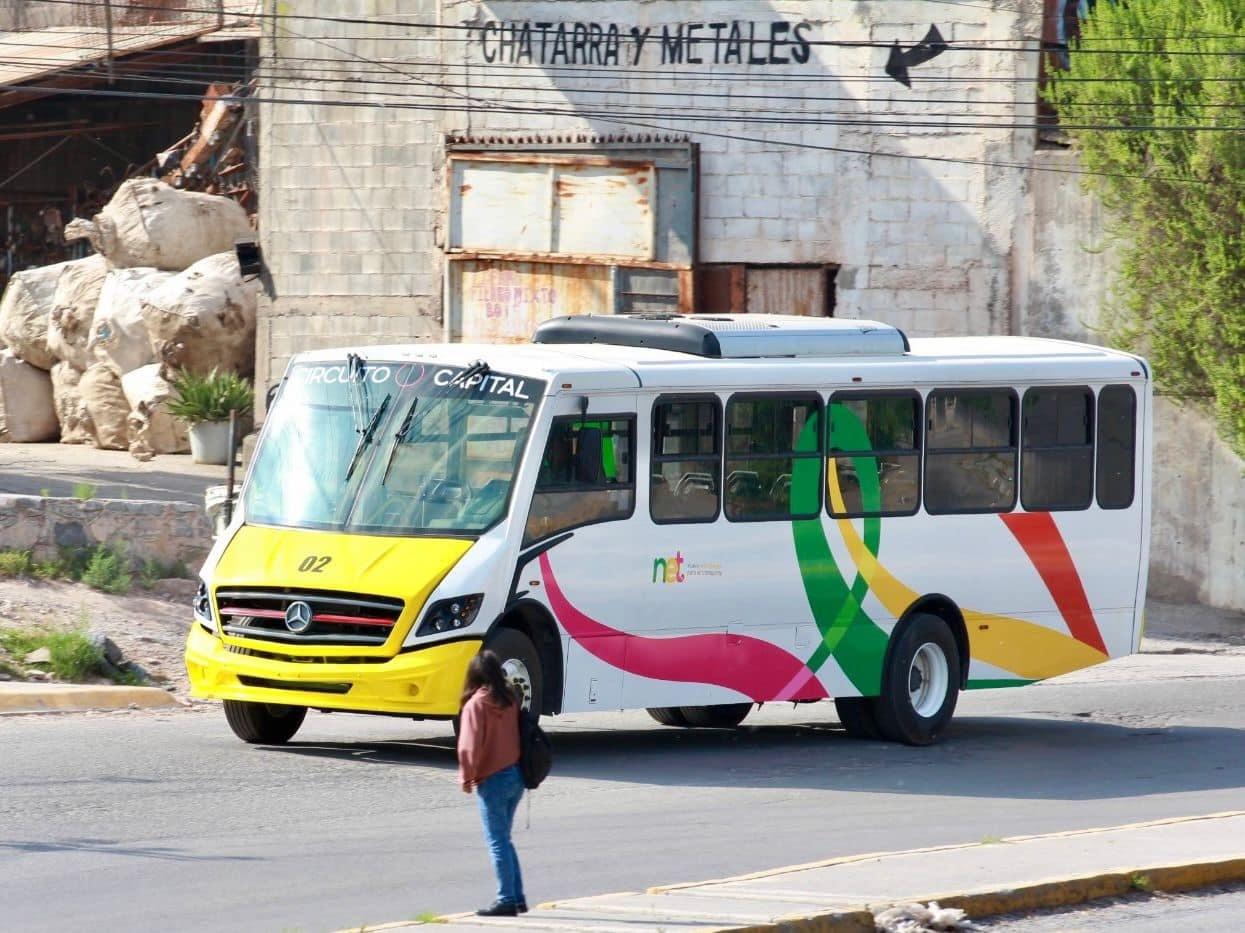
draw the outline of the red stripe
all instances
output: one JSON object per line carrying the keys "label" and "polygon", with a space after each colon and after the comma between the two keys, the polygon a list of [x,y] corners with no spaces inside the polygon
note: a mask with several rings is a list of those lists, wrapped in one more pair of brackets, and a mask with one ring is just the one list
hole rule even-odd
{"label": "red stripe", "polygon": [[1071,634],[1078,640],[1106,654],[1107,650],[1097,625],[1080,577],[1051,513],[1045,512],[1007,513],[1000,516],[1023,548],[1055,602]]}
{"label": "red stripe", "polygon": [[258,609],[243,607],[227,606],[220,609],[221,615],[236,616],[245,616],[263,618],[283,619],[285,614],[283,610],[276,610]]}
{"label": "red stripe", "polygon": [[322,622],[383,627],[391,627],[395,624],[395,620],[373,617],[359,617],[331,614],[317,614],[313,616],[312,622]]}
{"label": "red stripe", "polygon": [[571,604],[555,579],[547,553],[540,555],[539,561],[549,601],[558,620],[573,638],[587,650],[606,663],[630,673],[653,679],[687,683],[714,684],[734,690],[756,701],[822,699],[827,697],[826,689],[802,661],[776,645],[750,636],[725,634],[705,634],[656,638],[638,636],[613,629],[587,616]]}

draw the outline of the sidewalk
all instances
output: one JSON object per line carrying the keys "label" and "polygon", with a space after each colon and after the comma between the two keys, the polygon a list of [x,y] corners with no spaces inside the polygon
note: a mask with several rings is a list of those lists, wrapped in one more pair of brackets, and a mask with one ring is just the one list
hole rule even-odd
{"label": "sidewalk", "polygon": [[[1046,835],[1012,837],[990,842],[851,856],[726,879],[658,887],[645,892],[602,895],[541,905],[522,917],[487,919],[468,914],[451,916],[438,921],[451,930],[645,931],[873,931],[873,913],[895,904],[933,901],[967,910],[969,919],[1071,904],[1143,890],[1178,891],[1245,879],[1245,810]],[[420,923],[395,923],[370,930],[412,929]]]}
{"label": "sidewalk", "polygon": [[[172,501],[186,502],[203,509],[205,491],[209,486],[225,484],[227,470],[225,466],[194,464],[190,455],[160,455],[147,462],[138,461],[126,451],[100,450],[90,446],[53,444],[0,444],[0,494],[66,497],[74,496],[76,485],[91,486],[91,498]],[[239,468],[235,480],[240,484],[244,472]]]}

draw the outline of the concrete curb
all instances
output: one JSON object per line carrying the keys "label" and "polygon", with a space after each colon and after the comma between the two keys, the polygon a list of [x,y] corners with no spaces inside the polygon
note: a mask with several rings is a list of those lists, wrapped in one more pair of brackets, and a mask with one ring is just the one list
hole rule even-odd
{"label": "concrete curb", "polygon": [[14,683],[0,683],[0,715],[11,714],[51,712],[77,712],[97,710],[121,710],[135,708],[144,709],[182,707],[188,705],[163,689],[155,687]]}
{"label": "concrete curb", "polygon": [[[1017,888],[989,892],[955,893],[927,898],[943,906],[964,909],[969,919],[976,920],[1012,913],[1026,913],[1038,910],[1076,906],[1138,892],[1178,893],[1229,883],[1245,881],[1245,858],[1217,861],[1130,869],[1077,877],[1056,879]],[[741,927],[723,927],[718,933],[872,933],[875,929],[873,911],[852,910],[779,920],[773,923]],[[878,905],[878,911],[894,905]]]}

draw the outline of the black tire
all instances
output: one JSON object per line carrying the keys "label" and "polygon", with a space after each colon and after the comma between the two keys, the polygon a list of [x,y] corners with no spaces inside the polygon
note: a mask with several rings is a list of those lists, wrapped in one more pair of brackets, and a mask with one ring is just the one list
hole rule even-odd
{"label": "black tire", "polygon": [[657,707],[647,709],[648,714],[658,723],[665,726],[678,727],[685,727],[689,725],[681,709],[677,707]]}
{"label": "black tire", "polygon": [[700,728],[716,728],[731,729],[737,727],[752,709],[753,703],[739,703],[725,705],[681,707],[679,709],[688,726]]}
{"label": "black tire", "polygon": [[836,711],[841,723],[850,737],[865,740],[875,740],[881,737],[873,708],[875,698],[861,697],[843,697],[834,699]]}
{"label": "black tire", "polygon": [[[952,718],[958,697],[961,674],[961,667],[956,641],[947,623],[937,616],[921,613],[913,616],[892,644],[882,684],[882,695],[873,700],[872,708],[881,736],[917,747],[932,744]],[[913,692],[929,691],[914,702]],[[923,659],[918,663],[918,654],[923,654]]]}
{"label": "black tire", "polygon": [[227,722],[237,737],[250,744],[280,745],[289,741],[299,730],[307,713],[307,707],[225,700],[223,704]]}
{"label": "black tire", "polygon": [[498,628],[486,643],[485,648],[495,653],[515,688],[522,694],[522,705],[524,709],[534,711],[538,715],[543,712],[543,673],[539,654],[530,639],[520,631],[508,628]]}

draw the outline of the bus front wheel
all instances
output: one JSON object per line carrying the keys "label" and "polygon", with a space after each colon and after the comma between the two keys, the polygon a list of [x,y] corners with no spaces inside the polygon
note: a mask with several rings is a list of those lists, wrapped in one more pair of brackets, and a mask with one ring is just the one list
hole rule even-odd
{"label": "bus front wheel", "polygon": [[251,744],[277,745],[286,743],[296,734],[305,719],[307,708],[303,707],[230,700],[223,700],[227,722],[237,737]]}
{"label": "bus front wheel", "polygon": [[882,694],[873,700],[872,707],[882,737],[916,746],[932,744],[951,719],[957,702],[961,673],[959,656],[954,636],[945,621],[934,615],[921,613],[912,617],[892,647],[886,669],[883,673]]}
{"label": "bus front wheel", "polygon": [[522,708],[539,716],[543,711],[543,681],[540,657],[531,640],[522,632],[509,628],[499,628],[484,646],[497,655],[504,673],[520,700]]}

